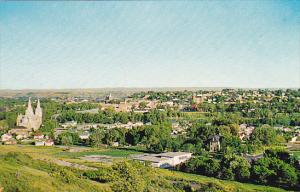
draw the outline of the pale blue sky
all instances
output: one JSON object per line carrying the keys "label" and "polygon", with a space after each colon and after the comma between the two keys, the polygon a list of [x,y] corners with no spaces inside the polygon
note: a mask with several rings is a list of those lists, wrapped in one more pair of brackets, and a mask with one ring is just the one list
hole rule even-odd
{"label": "pale blue sky", "polygon": [[0,89],[49,88],[89,88],[112,87],[192,87],[300,87],[300,1],[235,1],[169,1],[139,2],[135,1],[123,2],[98,2],[92,1],[84,2],[80,1],[72,2],[0,2]]}

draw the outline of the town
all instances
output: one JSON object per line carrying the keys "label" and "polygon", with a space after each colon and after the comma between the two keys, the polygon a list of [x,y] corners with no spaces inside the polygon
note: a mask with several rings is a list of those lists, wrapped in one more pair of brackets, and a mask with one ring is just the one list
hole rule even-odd
{"label": "town", "polygon": [[[83,98],[79,96],[72,97],[38,98],[34,97],[8,98],[1,98],[1,119],[0,123],[1,139],[3,145],[46,147],[54,147],[83,155],[77,157],[85,162],[96,163],[112,163],[117,157],[94,152],[98,149],[125,151],[127,159],[144,163],[149,163],[154,167],[176,170],[221,178],[234,179],[244,182],[254,176],[260,178],[262,173],[253,171],[251,166],[262,167],[261,161],[273,154],[275,158],[280,158],[285,152],[291,159],[287,163],[295,173],[295,177],[287,179],[284,188],[293,188],[299,185],[297,176],[300,164],[299,152],[300,148],[300,90],[257,90],[223,89],[221,90],[177,91],[156,92],[152,91],[134,93],[126,97],[114,97],[111,93],[102,98],[87,97]],[[55,163],[70,166],[67,161],[59,161]],[[268,180],[258,180],[257,183],[270,184]],[[238,167],[231,167],[230,162],[237,162]],[[220,168],[221,164],[225,166],[225,170]],[[275,183],[272,186],[284,186]],[[277,169],[278,173],[285,170]],[[292,167],[291,162],[296,162]],[[228,175],[229,169],[232,173]]]}

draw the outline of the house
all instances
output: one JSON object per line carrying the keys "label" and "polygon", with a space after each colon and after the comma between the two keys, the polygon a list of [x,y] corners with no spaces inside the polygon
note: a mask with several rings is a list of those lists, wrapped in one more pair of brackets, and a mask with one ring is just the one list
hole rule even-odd
{"label": "house", "polygon": [[1,141],[3,142],[8,141],[12,139],[12,135],[10,134],[3,134],[1,137]]}
{"label": "house", "polygon": [[284,127],[283,130],[285,132],[292,132],[292,129],[287,127]]}
{"label": "house", "polygon": [[254,126],[247,126],[247,124],[241,124],[240,127],[239,136],[240,140],[249,139],[255,128]]}
{"label": "house", "polygon": [[14,128],[8,131],[8,133],[14,135],[14,134],[17,135],[29,135],[30,132],[32,132],[28,129],[24,127],[18,127]]}
{"label": "house", "polygon": [[43,141],[35,141],[35,146],[44,146],[45,144],[45,142]]}
{"label": "house", "polygon": [[90,132],[84,132],[80,134],[79,137],[80,139],[85,140],[89,139],[90,134],[88,133]]}
{"label": "house", "polygon": [[290,142],[294,143],[297,142],[298,136],[297,135],[293,137]]}
{"label": "house", "polygon": [[76,121],[69,121],[67,122],[66,122],[60,125],[64,128],[73,127],[74,127],[78,124],[77,123]]}
{"label": "house", "polygon": [[174,105],[173,101],[169,101],[165,102],[160,103],[162,104],[160,105],[165,106],[173,107]]}
{"label": "house", "polygon": [[38,134],[36,135],[34,135],[34,140],[39,140],[44,139],[44,135]]}
{"label": "house", "polygon": [[115,107],[116,112],[127,112],[131,111],[131,105],[130,105],[125,102],[120,102],[120,104],[117,104]]}
{"label": "house", "polygon": [[175,167],[175,166],[187,161],[188,160],[192,157],[192,153],[184,152],[165,152],[167,153],[153,154],[144,154],[134,155],[133,154],[132,159],[137,160],[143,162],[150,162],[153,167],[166,168],[171,168]]}
{"label": "house", "polygon": [[28,138],[28,134],[18,134],[16,137],[17,140],[20,140]]}
{"label": "house", "polygon": [[49,139],[45,141],[44,144],[46,146],[54,146],[54,141],[50,139]]}
{"label": "house", "polygon": [[12,139],[7,140],[3,143],[6,145],[16,145],[17,144],[16,140],[12,138]]}
{"label": "house", "polygon": [[114,142],[113,141],[112,146],[117,147],[119,146],[119,142]]}
{"label": "house", "polygon": [[136,127],[143,126],[145,124],[142,122],[136,122],[131,126]]}

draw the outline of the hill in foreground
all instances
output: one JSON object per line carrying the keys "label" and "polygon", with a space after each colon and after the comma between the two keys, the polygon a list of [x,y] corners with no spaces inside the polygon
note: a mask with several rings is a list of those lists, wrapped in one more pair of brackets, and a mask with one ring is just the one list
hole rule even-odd
{"label": "hill in foreground", "polygon": [[[89,163],[81,162],[75,159],[72,160],[94,169],[78,169],[70,167],[62,166],[52,163],[55,158],[54,152],[58,152],[62,149],[52,148],[39,148],[38,150],[41,155],[37,155],[37,150],[33,147],[20,148],[8,146],[0,146],[0,185],[3,191],[29,191],[33,192],[38,191],[130,191],[189,191],[193,190],[196,191],[250,191],[286,191],[282,189],[257,185],[247,184],[231,181],[225,181],[213,178],[202,176],[161,169],[155,169],[149,166],[145,166],[139,163],[123,160],[117,160],[111,165],[100,163],[93,164]],[[69,159],[63,159],[66,161]]]}

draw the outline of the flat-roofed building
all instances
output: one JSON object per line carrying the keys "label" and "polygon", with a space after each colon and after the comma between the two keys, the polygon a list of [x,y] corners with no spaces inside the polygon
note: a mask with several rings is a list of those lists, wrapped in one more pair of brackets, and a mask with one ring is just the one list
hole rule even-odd
{"label": "flat-roofed building", "polygon": [[133,154],[132,159],[137,160],[143,162],[150,162],[153,167],[166,168],[171,168],[184,162],[188,160],[192,157],[192,153],[184,152],[165,152],[167,153],[153,154],[144,154],[134,155]]}

